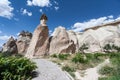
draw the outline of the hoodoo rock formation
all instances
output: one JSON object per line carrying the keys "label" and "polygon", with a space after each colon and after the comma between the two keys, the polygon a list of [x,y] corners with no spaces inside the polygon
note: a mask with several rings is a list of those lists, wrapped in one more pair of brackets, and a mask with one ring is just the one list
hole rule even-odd
{"label": "hoodoo rock formation", "polygon": [[20,33],[16,42],[18,50],[18,54],[19,53],[23,55],[25,55],[26,52],[30,43],[32,37],[32,33],[31,33],[27,31],[24,31],[20,32]]}
{"label": "hoodoo rock formation", "polygon": [[29,45],[30,41],[32,37],[32,33],[31,33],[27,31],[24,31],[20,32],[20,33],[18,37],[19,38],[15,40],[12,36],[5,44],[4,44],[2,48],[2,52],[8,52],[17,54],[17,53],[22,55],[26,55],[25,54]]}
{"label": "hoodoo rock formation", "polygon": [[2,52],[8,52],[12,54],[18,53],[17,45],[16,44],[16,39],[15,41],[13,37],[10,37],[8,41],[3,45]]}
{"label": "hoodoo rock formation", "polygon": [[69,38],[69,36],[66,30],[64,29],[66,28],[60,27],[59,27],[54,30],[56,31],[54,31],[50,41],[52,42],[50,42],[50,46],[49,53],[52,54],[59,53],[57,54],[62,53],[75,53],[76,47],[76,45],[75,45],[73,40]]}
{"label": "hoodoo rock formation", "polygon": [[38,56],[48,54],[48,48],[49,42],[48,44],[49,40],[48,41],[49,37],[49,32],[48,28],[46,24],[47,19],[48,20],[46,15],[44,14],[43,14],[40,19],[41,22],[40,23],[35,30],[33,34],[33,37],[32,38],[29,46],[27,52],[25,56],[29,58],[32,58],[34,56]]}

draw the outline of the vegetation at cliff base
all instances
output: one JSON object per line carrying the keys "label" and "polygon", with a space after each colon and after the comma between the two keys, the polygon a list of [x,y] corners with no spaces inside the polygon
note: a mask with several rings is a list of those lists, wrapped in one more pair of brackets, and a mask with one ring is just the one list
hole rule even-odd
{"label": "vegetation at cliff base", "polygon": [[56,55],[58,54],[54,54],[52,55],[51,56],[51,57],[60,59],[61,60],[67,60],[70,55],[71,54],[60,54]]}
{"label": "vegetation at cliff base", "polygon": [[0,56],[0,79],[3,80],[31,80],[32,78],[32,73],[37,67],[35,63],[30,61],[29,59],[21,57],[14,57],[16,56],[12,57],[14,56],[8,57],[6,57]]}
{"label": "vegetation at cliff base", "polygon": [[[110,64],[102,67],[98,72],[101,76],[100,78],[99,76],[99,80],[119,80],[120,78],[120,66],[119,68],[120,64],[119,65],[120,61],[120,53],[118,52],[112,52],[108,53],[93,53],[95,54],[91,53],[87,54],[88,53],[84,54],[80,53],[72,54],[68,56],[65,55],[67,54],[62,54],[62,58],[63,56],[66,58],[62,59],[58,57],[60,56],[56,54],[53,54],[51,57],[53,58],[50,58],[50,60],[60,65],[62,69],[63,70],[68,72],[71,76],[75,77],[75,74],[74,74],[76,71],[83,70],[83,71],[89,68],[92,68],[98,65],[103,62],[104,62],[105,59],[109,59],[110,60]],[[83,73],[82,75],[84,76],[85,74]]]}
{"label": "vegetation at cliff base", "polygon": [[75,54],[55,54],[51,55],[51,57],[49,59],[54,62],[58,64],[62,69],[63,70],[68,72],[71,76],[75,78],[75,72],[79,70],[86,70],[87,68],[91,68],[98,65],[99,64],[104,61],[106,55],[101,53],[87,54],[77,53]]}
{"label": "vegetation at cliff base", "polygon": [[103,76],[105,77],[100,77],[99,80],[120,80],[120,53],[111,53],[109,56],[110,61],[110,65],[103,66],[99,71],[99,73]]}

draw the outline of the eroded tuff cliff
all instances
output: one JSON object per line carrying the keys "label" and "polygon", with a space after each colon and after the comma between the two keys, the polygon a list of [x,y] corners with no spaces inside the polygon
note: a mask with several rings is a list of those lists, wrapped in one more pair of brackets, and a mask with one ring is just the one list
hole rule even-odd
{"label": "eroded tuff cliff", "polygon": [[18,46],[14,48],[19,52],[17,53],[24,53],[26,56],[27,57],[41,56],[50,54],[55,54],[74,53],[79,52],[79,48],[84,44],[87,44],[88,48],[88,49],[84,51],[88,53],[100,52],[104,52],[103,47],[107,44],[113,45],[113,44],[120,47],[120,21],[112,22],[111,23],[102,25],[97,27],[97,26],[90,28],[86,29],[84,32],[80,32],[68,31],[63,27],[57,27],[54,31],[52,35],[53,36],[49,36],[49,30],[47,25],[46,24],[47,18],[45,14],[43,17],[42,15],[41,21],[37,28],[35,30],[32,37],[32,34],[27,32],[21,32],[18,38],[13,47],[9,47],[8,43],[9,41],[3,46],[3,51],[4,51],[8,48],[9,48],[8,50],[14,49],[12,48],[17,45]]}
{"label": "eroded tuff cliff", "polygon": [[18,34],[18,39],[15,39],[12,37],[4,44],[2,48],[2,52],[8,52],[16,54],[19,53],[17,54],[25,55],[26,52],[29,45],[30,41],[32,37],[32,33],[31,33],[27,31],[21,31],[19,35]]}
{"label": "eroded tuff cliff", "polygon": [[53,33],[50,43],[49,53],[52,54],[59,53],[57,54],[62,53],[75,53],[76,49],[76,45],[75,45],[73,40],[71,39],[70,38],[70,37],[65,28],[61,27],[58,27],[58,29],[57,27]]}

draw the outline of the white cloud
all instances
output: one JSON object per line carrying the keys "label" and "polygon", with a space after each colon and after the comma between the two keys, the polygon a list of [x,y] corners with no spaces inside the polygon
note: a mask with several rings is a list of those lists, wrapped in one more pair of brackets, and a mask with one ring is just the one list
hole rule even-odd
{"label": "white cloud", "polygon": [[49,35],[52,35],[53,31],[51,30],[49,30]]}
{"label": "white cloud", "polygon": [[9,39],[10,37],[11,36],[4,35],[2,36],[0,36],[0,40],[4,40],[5,41]]}
{"label": "white cloud", "polygon": [[19,21],[19,19],[18,18],[14,18],[15,21]]}
{"label": "white cloud", "polygon": [[56,6],[54,7],[56,11],[60,8]]}
{"label": "white cloud", "polygon": [[11,6],[11,2],[7,0],[0,0],[0,16],[3,17],[10,19],[13,17],[13,13],[11,12],[15,9]]}
{"label": "white cloud", "polygon": [[84,29],[92,27],[97,26],[104,24],[114,22],[112,21],[120,20],[120,17],[116,18],[118,19],[113,19],[115,18],[111,15],[112,16],[102,17],[101,17],[97,19],[92,19],[87,22],[82,22],[84,23],[79,22],[75,23],[72,27],[72,30],[76,31],[76,32],[84,30]]}
{"label": "white cloud", "polygon": [[16,36],[19,36],[20,33],[17,33]]}
{"label": "white cloud", "polygon": [[[56,11],[57,10],[59,9],[58,5],[59,5],[57,1],[55,0],[51,1],[53,0],[27,0],[27,5],[30,6],[35,6],[42,7],[42,8],[45,7],[50,7],[48,8],[53,9],[53,7]],[[41,14],[43,11],[44,10],[40,9]]]}
{"label": "white cloud", "polygon": [[116,20],[116,21],[120,20],[120,16],[114,20]]}
{"label": "white cloud", "polygon": [[[0,38],[0,47],[5,43],[8,41],[11,36],[6,35],[1,35]],[[12,36],[15,40],[17,38],[14,36]]]}
{"label": "white cloud", "polygon": [[47,7],[52,6],[52,3],[51,5],[50,0],[27,0],[27,5],[30,6],[36,6],[43,7]]}
{"label": "white cloud", "polygon": [[32,12],[27,11],[27,9],[25,9],[21,8],[21,11],[23,15],[25,15],[32,16]]}
{"label": "white cloud", "polygon": [[2,45],[7,41],[4,41],[0,40],[0,47],[4,46]]}
{"label": "white cloud", "polygon": [[43,10],[42,9],[38,10],[42,13],[43,13]]}
{"label": "white cloud", "polygon": [[114,19],[113,15],[109,15],[111,16],[109,16],[107,17],[112,19],[113,17]]}

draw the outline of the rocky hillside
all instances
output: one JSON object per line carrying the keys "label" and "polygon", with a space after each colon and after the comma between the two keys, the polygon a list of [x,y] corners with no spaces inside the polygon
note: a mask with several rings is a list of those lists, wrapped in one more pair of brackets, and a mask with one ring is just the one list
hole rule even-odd
{"label": "rocky hillside", "polygon": [[118,46],[120,46],[120,21],[113,22],[108,24],[104,24],[100,26],[96,26],[91,28],[86,29],[84,32],[80,32],[68,31],[63,27],[60,27],[62,26],[56,28],[53,33],[52,36],[49,36],[49,30],[47,25],[46,24],[47,20],[47,16],[46,15],[42,15],[40,19],[41,23],[38,25],[33,34],[33,36],[31,33],[23,31],[20,34],[17,40],[11,39],[7,40],[9,41],[3,45],[3,52],[7,51],[11,51],[14,52],[16,50],[18,53],[23,54],[27,57],[31,58],[35,56],[37,56],[36,57],[50,54],[56,54],[63,53],[61,54],[70,53],[74,53],[79,52],[79,47],[80,49],[83,44],[87,44],[85,45],[88,46],[88,49],[84,51],[87,53],[102,52],[104,52],[104,48],[103,47],[108,44]]}

